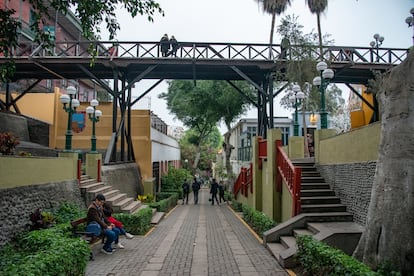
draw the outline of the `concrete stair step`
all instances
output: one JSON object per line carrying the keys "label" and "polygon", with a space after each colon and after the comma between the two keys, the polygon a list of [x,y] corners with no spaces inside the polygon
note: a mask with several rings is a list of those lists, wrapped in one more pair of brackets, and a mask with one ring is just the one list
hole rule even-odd
{"label": "concrete stair step", "polygon": [[296,241],[295,237],[291,236],[281,236],[280,239],[280,243],[287,248],[295,248],[296,246]]}
{"label": "concrete stair step", "polygon": [[302,176],[301,181],[301,183],[325,183],[325,179],[324,178],[320,176],[316,176],[306,177]]}
{"label": "concrete stair step", "polygon": [[87,193],[91,195],[92,194],[94,198],[97,194],[104,194],[104,193],[109,191],[112,190],[112,187],[107,185],[102,185],[102,186],[92,189],[88,190]]}
{"label": "concrete stair step", "polygon": [[112,199],[112,198],[117,196],[120,192],[121,191],[114,189],[112,189],[108,191],[103,194],[105,196],[106,200],[106,201],[110,201],[107,199],[111,199],[111,203],[113,202]]}
{"label": "concrete stair step", "polygon": [[85,180],[89,179],[91,178],[87,175],[81,175],[80,179],[80,183],[81,182]]}
{"label": "concrete stair step", "polygon": [[317,172],[317,168],[313,166],[314,167],[301,167],[302,172]]}
{"label": "concrete stair step", "polygon": [[317,213],[324,212],[345,212],[346,210],[346,206],[342,204],[302,204],[301,207],[301,213],[314,213],[319,212]]}
{"label": "concrete stair step", "polygon": [[277,258],[278,258],[280,253],[288,248],[285,247],[285,246],[280,243],[276,243],[272,242],[273,243],[267,243],[266,245],[268,249],[271,253],[271,254]]}
{"label": "concrete stair step", "polygon": [[89,184],[97,183],[97,180],[92,178],[87,178],[89,179],[81,180],[80,182],[80,186],[85,186]]}
{"label": "concrete stair step", "polygon": [[294,229],[293,232],[295,237],[307,235],[309,236],[313,236],[313,234],[316,233],[308,229]]}
{"label": "concrete stair step", "polygon": [[165,212],[155,212],[157,213],[153,214],[151,221],[151,224],[158,224],[164,216],[165,214]]}
{"label": "concrete stair step", "polygon": [[335,196],[335,192],[333,190],[329,189],[315,189],[313,190],[301,190],[300,192],[300,196],[303,197],[312,197],[317,196],[315,197],[322,196]]}
{"label": "concrete stair step", "polygon": [[303,171],[302,169],[302,174],[301,172],[302,177],[321,177],[320,173],[317,171]]}
{"label": "concrete stair step", "polygon": [[325,183],[303,183],[302,181],[301,186],[301,190],[317,190],[326,189],[326,190],[330,189],[330,188],[329,184]]}
{"label": "concrete stair step", "polygon": [[120,201],[126,198],[127,196],[128,195],[124,193],[120,193],[117,189],[116,191],[118,191],[118,193],[112,196],[105,201],[109,202],[112,205],[116,204]]}
{"label": "concrete stair step", "polygon": [[141,205],[141,201],[136,201],[132,199],[134,198],[129,198],[131,199],[130,203],[123,207],[121,210],[122,213],[126,213],[131,214],[135,212]]}
{"label": "concrete stair step", "polygon": [[96,182],[89,183],[85,185],[80,184],[80,189],[83,190],[87,191],[99,188],[99,187],[103,187],[104,185],[104,183],[102,182],[98,182],[94,181]]}
{"label": "concrete stair step", "polygon": [[316,196],[314,197],[301,197],[301,203],[302,205],[315,204],[340,204],[341,202],[339,197],[335,196]]}
{"label": "concrete stair step", "polygon": [[134,199],[129,197],[126,197],[121,200],[117,202],[112,206],[114,210],[118,212],[122,212],[123,209],[134,201]]}

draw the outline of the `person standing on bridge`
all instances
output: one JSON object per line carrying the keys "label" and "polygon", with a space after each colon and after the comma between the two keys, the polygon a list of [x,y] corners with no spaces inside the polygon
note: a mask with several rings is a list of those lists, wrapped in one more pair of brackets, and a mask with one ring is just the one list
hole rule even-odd
{"label": "person standing on bridge", "polygon": [[160,41],[160,45],[161,51],[163,57],[167,57],[170,47],[170,42],[167,34],[164,34]]}
{"label": "person standing on bridge", "polygon": [[290,42],[287,36],[286,36],[282,39],[280,47],[281,48],[280,59],[286,59],[288,54],[288,50],[290,47]]}
{"label": "person standing on bridge", "polygon": [[174,57],[178,57],[177,56],[176,54],[179,47],[179,45],[175,37],[172,35],[170,39],[171,52],[168,54]]}

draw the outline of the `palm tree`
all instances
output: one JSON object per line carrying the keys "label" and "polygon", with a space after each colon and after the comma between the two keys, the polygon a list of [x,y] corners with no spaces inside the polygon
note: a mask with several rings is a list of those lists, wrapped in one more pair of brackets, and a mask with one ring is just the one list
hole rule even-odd
{"label": "palm tree", "polygon": [[327,7],[328,3],[328,0],[305,0],[312,14],[316,14],[317,16],[317,23],[319,40],[320,56],[320,60],[323,60],[323,55],[322,40],[322,36],[320,20],[320,14],[324,12]]}
{"label": "palm tree", "polygon": [[[256,2],[261,3],[264,12],[268,13],[272,15],[271,29],[270,34],[270,45],[274,44],[273,43],[273,38],[276,14],[279,15],[286,10],[287,6],[291,4],[291,0],[255,0]],[[270,49],[270,54],[271,56],[272,52]]]}

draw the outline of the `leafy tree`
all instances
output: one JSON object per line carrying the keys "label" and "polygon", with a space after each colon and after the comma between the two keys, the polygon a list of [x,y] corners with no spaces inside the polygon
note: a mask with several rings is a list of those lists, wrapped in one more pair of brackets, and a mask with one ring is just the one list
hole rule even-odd
{"label": "leafy tree", "polygon": [[[212,162],[216,159],[216,154],[221,144],[222,139],[219,131],[217,127],[206,137],[201,146],[201,150],[198,168],[200,170],[211,171]],[[194,128],[186,131],[183,137],[179,140],[181,151],[181,157],[182,161],[194,162],[196,154],[196,149],[199,136]],[[194,174],[197,172],[193,169],[192,173]]]}
{"label": "leafy tree", "polygon": [[[244,82],[236,82],[232,84],[240,89],[239,93],[231,84],[221,81],[198,81],[196,87],[192,81],[178,81],[176,80],[169,83],[168,93],[161,94],[160,97],[166,99],[168,110],[172,113],[188,127],[194,130],[198,135],[192,138],[196,146],[197,152],[196,157],[193,163],[193,169],[197,168],[198,161],[200,157],[200,151],[202,142],[214,129],[219,121],[223,119],[230,133],[232,121],[233,122],[246,111],[251,102],[255,102],[255,97],[253,89]],[[230,161],[229,160],[232,147],[229,143],[229,132],[225,142],[226,148],[226,156],[228,153],[228,160],[229,170],[231,171]]]}
{"label": "leafy tree", "polygon": [[320,20],[320,14],[324,12],[326,9],[328,4],[328,0],[306,0],[306,2],[312,14],[316,14],[317,16],[318,37],[319,39],[320,59],[321,60],[323,60],[322,35]]}
{"label": "leafy tree", "polygon": [[[267,13],[272,15],[271,29],[270,34],[270,40],[269,42],[271,46],[273,43],[273,38],[275,22],[276,14],[279,15],[285,11],[287,7],[287,6],[291,4],[291,0],[254,0],[257,2],[262,5],[263,11]],[[269,52],[272,53],[272,51]]]}
{"label": "leafy tree", "polygon": [[184,125],[191,129],[194,129],[197,136],[192,137],[192,142],[196,147],[196,156],[193,163],[192,168],[196,170],[200,157],[201,147],[202,143],[213,130],[217,123],[220,119],[220,115],[215,112],[214,105],[214,93],[209,86],[209,83],[205,81],[199,81],[195,87],[192,81],[170,81],[167,93],[161,93],[159,96],[167,101],[167,107],[171,113],[175,114],[176,118],[182,121]]}
{"label": "leafy tree", "polygon": [[[73,9],[76,15],[79,19],[82,27],[83,35],[86,39],[92,40],[99,39],[100,30],[100,26],[104,21],[106,24],[106,28],[109,32],[109,39],[113,39],[120,27],[116,20],[116,10],[120,5],[125,9],[134,17],[138,15],[146,15],[149,21],[153,21],[153,15],[157,12],[163,15],[163,11],[158,3],[153,0],[113,0],[109,1],[93,0],[52,0],[48,1],[38,0],[26,0],[36,9],[35,19],[30,27],[32,31],[36,34],[35,41],[42,44],[46,48],[52,46],[53,42],[52,39],[47,32],[42,30],[40,26],[46,22],[46,19],[50,19],[49,10],[50,7],[65,15],[68,13],[69,9]],[[20,24],[14,16],[15,10],[9,9],[0,10],[0,51],[6,57],[11,57],[12,49],[17,46]],[[15,68],[11,58],[10,62],[1,65],[1,82],[9,81],[13,75]]]}

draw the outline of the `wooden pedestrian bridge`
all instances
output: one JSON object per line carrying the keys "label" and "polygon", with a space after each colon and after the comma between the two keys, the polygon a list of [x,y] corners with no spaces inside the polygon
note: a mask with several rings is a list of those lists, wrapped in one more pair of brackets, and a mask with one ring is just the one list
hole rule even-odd
{"label": "wooden pedestrian bridge", "polygon": [[[280,44],[230,43],[180,42],[176,57],[162,57],[160,50],[159,42],[105,41],[56,41],[53,50],[48,50],[36,45],[27,45],[15,51],[16,73],[13,79],[82,79],[86,78],[107,79],[120,78],[132,82],[142,79],[200,79],[223,80],[244,80],[248,79],[259,85],[267,78],[270,73],[283,70],[286,66],[288,61],[299,61],[312,58],[316,60],[319,55],[319,48],[315,46],[292,45],[288,51],[286,59],[281,59]],[[324,58],[335,71],[333,82],[340,83],[367,84],[368,79],[373,77],[373,70],[385,71],[400,63],[407,57],[408,49],[396,48],[382,48],[335,46],[323,46]],[[88,49],[93,49],[95,54],[92,61],[92,57]],[[4,62],[5,58],[1,57],[0,63]]]}
{"label": "wooden pedestrian bridge", "polygon": [[[275,92],[273,86],[274,80],[284,81],[286,68],[292,62],[300,62],[304,60],[318,60],[320,48],[315,46],[291,45],[286,54],[286,58],[281,58],[280,44],[191,42],[180,42],[176,56],[162,57],[159,42],[109,41],[55,41],[53,49],[46,49],[40,44],[21,44],[12,54],[17,69],[11,82],[28,79],[35,80],[16,99],[12,99],[9,85],[6,85],[6,102],[0,102],[0,108],[8,110],[24,95],[31,92],[37,83],[50,79],[83,80],[92,81],[118,101],[113,101],[115,111],[117,106],[121,108],[121,114],[128,114],[128,110],[161,82],[167,79],[208,80],[225,80],[239,92],[243,94],[234,81],[241,80],[247,81],[257,89],[257,101],[250,101],[258,111],[258,135],[266,138],[266,129],[274,127],[272,117],[274,113],[274,97],[286,89],[287,83]],[[323,58],[336,73],[331,82],[347,84],[352,91],[350,84],[367,84],[369,79],[373,79],[375,71],[384,72],[401,63],[408,56],[408,49],[398,48],[381,48],[334,46],[323,46]],[[115,160],[116,137],[130,127],[129,118],[122,117],[119,123],[114,118],[112,127],[113,131],[111,143],[107,151],[113,154],[112,161]],[[129,97],[132,88],[143,79],[157,80],[154,84],[134,100]],[[8,58],[0,55],[0,64],[7,62]],[[113,80],[113,87],[110,88],[108,80]],[[367,103],[373,110],[377,108]],[[134,156],[129,151],[127,156]],[[116,112],[112,115],[116,119]],[[127,141],[131,137],[126,135]]]}

